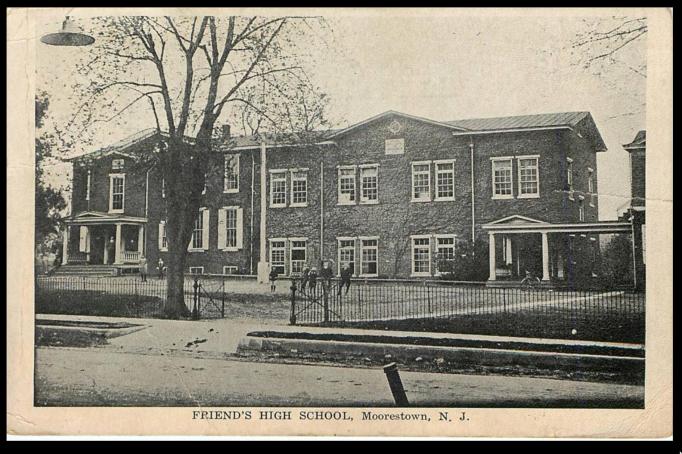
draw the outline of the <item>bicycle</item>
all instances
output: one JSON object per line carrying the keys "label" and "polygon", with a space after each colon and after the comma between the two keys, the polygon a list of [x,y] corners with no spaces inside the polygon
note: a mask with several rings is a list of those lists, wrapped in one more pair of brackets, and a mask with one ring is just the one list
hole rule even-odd
{"label": "bicycle", "polygon": [[540,285],[541,285],[541,281],[538,277],[533,275],[530,271],[526,271],[526,276],[521,282],[521,287],[523,291],[530,291],[539,289]]}

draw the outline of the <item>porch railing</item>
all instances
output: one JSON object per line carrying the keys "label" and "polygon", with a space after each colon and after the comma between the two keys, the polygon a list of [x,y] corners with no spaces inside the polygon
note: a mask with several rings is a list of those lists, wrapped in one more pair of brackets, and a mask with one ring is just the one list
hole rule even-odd
{"label": "porch railing", "polygon": [[126,262],[138,262],[140,259],[141,252],[137,251],[123,251],[123,261]]}

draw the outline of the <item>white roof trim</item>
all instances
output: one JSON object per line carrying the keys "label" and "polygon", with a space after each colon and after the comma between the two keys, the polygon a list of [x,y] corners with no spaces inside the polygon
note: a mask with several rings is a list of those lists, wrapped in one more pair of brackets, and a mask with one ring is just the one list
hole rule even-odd
{"label": "white roof trim", "polygon": [[520,215],[511,215],[489,223],[484,224],[483,227],[488,226],[495,226],[501,224],[505,224],[511,220],[523,220],[528,223],[537,224],[541,224],[550,225],[547,222]]}
{"label": "white roof trim", "polygon": [[545,130],[555,130],[564,129],[573,130],[573,127],[565,125],[559,126],[550,126],[538,127],[518,128],[502,129],[484,130],[473,130],[462,132],[454,132],[453,135],[457,136],[476,135],[491,134],[513,132],[544,131]]}
{"label": "white roof trim", "polygon": [[346,133],[352,130],[387,116],[394,115],[413,120],[460,131],[468,131],[466,128],[460,127],[445,123],[436,121],[421,117],[411,115],[391,110],[390,110],[374,116],[341,130],[329,136],[330,139]]}

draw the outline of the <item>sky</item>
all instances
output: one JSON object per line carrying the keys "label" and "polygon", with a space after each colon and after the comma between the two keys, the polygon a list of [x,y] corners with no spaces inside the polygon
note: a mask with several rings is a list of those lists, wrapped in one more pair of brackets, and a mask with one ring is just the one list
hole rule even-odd
{"label": "sky", "polygon": [[[618,65],[610,65],[600,76],[575,65],[570,53],[570,43],[585,26],[583,17],[559,17],[524,15],[488,17],[449,10],[407,15],[352,14],[327,18],[330,33],[314,36],[305,44],[310,54],[307,70],[311,78],[331,99],[329,117],[335,126],[349,125],[390,109],[436,120],[444,120],[571,111],[591,111],[609,150],[598,155],[598,176],[600,219],[615,219],[618,208],[629,201],[629,173],[628,156],[621,145],[631,141],[638,130],[645,129],[645,79]],[[82,52],[96,52],[97,43],[87,48],[58,48],[37,42],[37,88],[51,95],[50,113],[54,124],[63,124],[73,113],[69,93],[74,80],[74,60],[83,57]],[[107,135],[98,139],[101,147],[154,124],[149,113],[141,110],[130,114],[123,124],[107,130]],[[643,38],[633,45],[624,57],[636,61],[646,61],[646,42]],[[52,168],[51,177],[57,186],[68,182],[68,166],[58,165]],[[51,17],[39,24],[38,31],[54,32],[61,25]],[[79,18],[80,24],[87,25],[87,18]]]}

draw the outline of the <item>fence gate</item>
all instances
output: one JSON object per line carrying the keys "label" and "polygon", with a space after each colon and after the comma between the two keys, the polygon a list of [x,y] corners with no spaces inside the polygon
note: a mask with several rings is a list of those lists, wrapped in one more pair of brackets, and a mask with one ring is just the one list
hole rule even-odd
{"label": "fence gate", "polygon": [[203,279],[196,276],[192,285],[192,290],[191,313],[193,319],[224,318],[225,314],[225,279]]}
{"label": "fence gate", "polygon": [[304,281],[294,277],[291,281],[291,305],[290,322],[293,326],[297,323],[323,323],[340,322],[344,321],[343,314],[342,300],[337,297],[338,283],[334,280],[326,281],[322,280]]}

